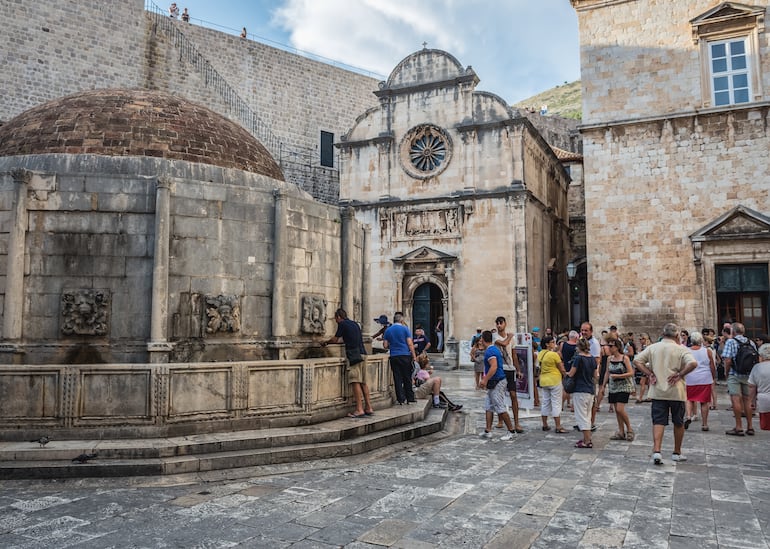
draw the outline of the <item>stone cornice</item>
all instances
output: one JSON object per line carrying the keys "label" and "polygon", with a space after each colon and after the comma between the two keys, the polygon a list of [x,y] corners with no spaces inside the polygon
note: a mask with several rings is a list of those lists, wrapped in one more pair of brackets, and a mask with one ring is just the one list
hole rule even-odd
{"label": "stone cornice", "polygon": [[638,1],[636,0],[570,0],[573,8],[578,12],[608,7],[610,6],[623,4]]}
{"label": "stone cornice", "polygon": [[433,204],[441,202],[460,202],[469,200],[506,197],[506,196],[531,195],[524,185],[521,181],[513,181],[509,187],[490,190],[476,191],[478,190],[458,191],[449,195],[437,196],[421,198],[408,198],[404,199],[393,197],[385,198],[375,201],[362,201],[350,200],[340,201],[339,206],[341,207],[350,206],[356,209],[381,208],[386,207],[388,208],[408,205]]}
{"label": "stone cornice", "polygon": [[479,78],[475,73],[471,72],[472,73],[445,80],[432,82],[427,82],[423,84],[414,85],[399,87],[383,87],[373,93],[380,99],[388,97],[438,89],[453,87],[463,84],[468,83],[475,85],[479,83]]}
{"label": "stone cornice", "polygon": [[602,129],[608,129],[612,127],[638,125],[676,119],[687,118],[698,116],[725,114],[732,112],[756,110],[770,107],[770,101],[763,101],[740,105],[733,105],[722,107],[715,107],[689,110],[676,113],[669,113],[660,115],[627,119],[612,120],[604,122],[592,124],[586,124],[578,126],[578,130],[582,133],[593,130]]}

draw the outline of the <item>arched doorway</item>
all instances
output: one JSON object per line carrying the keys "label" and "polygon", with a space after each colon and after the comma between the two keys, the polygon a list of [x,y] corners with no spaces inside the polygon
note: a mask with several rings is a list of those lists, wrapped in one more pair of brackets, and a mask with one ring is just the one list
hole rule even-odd
{"label": "arched doorway", "polygon": [[412,312],[413,328],[420,324],[424,329],[429,338],[431,345],[429,352],[436,352],[438,341],[434,329],[438,321],[438,317],[443,315],[443,296],[441,290],[436,284],[430,283],[423,283],[414,291]]}

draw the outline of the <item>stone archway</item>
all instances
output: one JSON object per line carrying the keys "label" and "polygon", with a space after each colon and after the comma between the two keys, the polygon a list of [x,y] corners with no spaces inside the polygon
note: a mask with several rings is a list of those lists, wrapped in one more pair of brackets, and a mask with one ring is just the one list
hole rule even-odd
{"label": "stone archway", "polygon": [[[452,288],[454,279],[454,267],[457,257],[424,246],[393,260],[396,270],[398,285],[398,300],[410,326],[414,323],[415,296],[419,294],[418,289],[427,285],[433,286],[441,293],[433,295],[441,302],[440,306],[432,305],[429,315],[433,325],[426,327],[426,333],[431,333],[431,343],[436,344],[432,329],[439,315],[443,316],[444,324],[444,355],[448,356],[456,352],[453,347],[454,341]],[[430,303],[435,299],[429,298]]]}

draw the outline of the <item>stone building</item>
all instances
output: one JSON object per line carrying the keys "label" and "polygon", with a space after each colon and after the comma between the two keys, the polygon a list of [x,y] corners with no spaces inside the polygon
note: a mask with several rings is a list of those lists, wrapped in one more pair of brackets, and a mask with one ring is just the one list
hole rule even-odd
{"label": "stone building", "polygon": [[411,324],[433,327],[442,315],[448,339],[468,339],[478,325],[491,328],[497,315],[507,316],[511,329],[522,331],[534,325],[567,326],[567,284],[565,272],[569,247],[567,193],[569,176],[551,148],[526,118],[517,116],[497,95],[475,90],[480,80],[471,67],[464,68],[453,56],[441,50],[423,49],[403,59],[375,92],[381,104],[361,114],[339,145],[341,153],[340,201],[353,207],[357,219],[371,231],[368,245],[370,302],[380,304],[383,312],[403,310]]}
{"label": "stone building", "polygon": [[768,331],[768,266],[770,259],[770,165],[766,160],[770,141],[770,43],[764,26],[769,2],[749,4],[703,0],[684,2],[660,2],[649,0],[571,0],[579,19],[583,92],[583,137],[588,283],[592,318],[597,325],[616,324],[625,330],[657,332],[665,321],[676,321],[688,328],[719,327],[723,321],[741,320],[751,334]]}

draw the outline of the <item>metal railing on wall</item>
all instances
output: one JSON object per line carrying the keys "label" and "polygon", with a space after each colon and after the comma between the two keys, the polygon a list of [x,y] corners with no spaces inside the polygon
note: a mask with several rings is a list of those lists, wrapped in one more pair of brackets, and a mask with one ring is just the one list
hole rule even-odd
{"label": "metal railing on wall", "polygon": [[194,44],[183,34],[176,23],[176,19],[170,17],[158,6],[150,0],[146,0],[145,9],[150,15],[152,19],[152,29],[155,34],[162,32],[171,39],[174,45],[179,51],[180,59],[185,61],[195,68],[204,79],[205,86],[215,91],[223,100],[234,117],[251,133],[258,138],[280,164],[280,156],[286,147],[281,141],[240,96],[237,92],[198,50]]}

